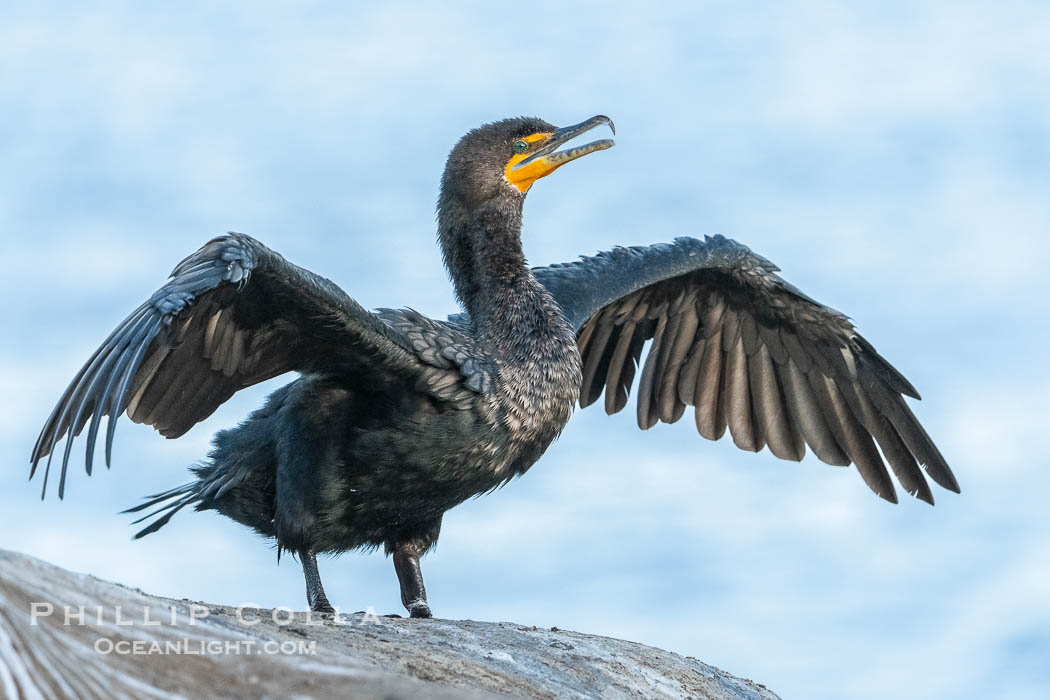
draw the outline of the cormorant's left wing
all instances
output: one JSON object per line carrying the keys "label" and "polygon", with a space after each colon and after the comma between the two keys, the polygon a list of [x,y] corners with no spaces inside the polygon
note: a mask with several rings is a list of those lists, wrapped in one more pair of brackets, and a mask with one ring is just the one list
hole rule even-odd
{"label": "cormorant's left wing", "polygon": [[807,445],[824,463],[846,466],[853,462],[873,492],[894,503],[897,499],[883,457],[907,491],[932,504],[933,498],[920,466],[939,484],[958,493],[959,487],[948,465],[902,397],[920,398],[916,391],[854,328],[846,316],[816,302],[775,274],[778,268],[737,242],[717,236],[704,239],[678,238],[671,244],[615,249],[575,262],[533,269],[535,276],[553,295],[577,330],[583,365],[580,407],[591,405],[605,392],[605,409],[609,415],[624,409],[645,342],[654,340],[642,371],[637,394],[637,424],[646,430],[659,421],[673,423],[683,416],[686,405],[694,406],[699,434],[716,441],[728,427],[737,447],[756,452],[767,446],[779,458],[801,461]]}
{"label": "cormorant's left wing", "polygon": [[109,416],[105,445],[106,464],[110,463],[116,418],[125,412],[133,421],[151,425],[168,438],[179,437],[240,390],[292,370],[352,377],[364,383],[374,383],[384,376],[416,377],[423,383],[441,373],[429,372],[407,336],[362,307],[332,282],[293,264],[248,235],[233,233],[212,240],[176,266],[169,280],[112,332],[69,384],[43,428],[31,455],[32,471],[47,457],[43,489],[57,441],[66,438],[58,494],[62,497],[73,438],[89,424],[85,464],[89,476],[102,416]]}

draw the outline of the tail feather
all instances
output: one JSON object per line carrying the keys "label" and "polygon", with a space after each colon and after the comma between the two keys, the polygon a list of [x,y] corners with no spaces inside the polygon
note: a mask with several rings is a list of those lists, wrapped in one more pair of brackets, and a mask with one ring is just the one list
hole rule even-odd
{"label": "tail feather", "polygon": [[134,507],[124,510],[119,513],[123,514],[138,512],[157,504],[177,496],[188,494],[196,490],[198,482],[190,482],[161,493],[153,494],[146,496],[147,501]]}
{"label": "tail feather", "polygon": [[207,482],[199,482],[201,486],[199,497],[202,500],[218,500],[234,486],[240,481],[237,475],[227,475],[219,478],[212,478]]}
{"label": "tail feather", "polygon": [[200,481],[188,483],[165,492],[145,497],[150,500],[121,512],[124,513],[136,513],[159,504],[165,504],[155,510],[144,515],[132,523],[137,524],[157,515],[164,514],[134,535],[134,539],[139,539],[158,530],[170,521],[175,514],[184,507],[200,500]]}

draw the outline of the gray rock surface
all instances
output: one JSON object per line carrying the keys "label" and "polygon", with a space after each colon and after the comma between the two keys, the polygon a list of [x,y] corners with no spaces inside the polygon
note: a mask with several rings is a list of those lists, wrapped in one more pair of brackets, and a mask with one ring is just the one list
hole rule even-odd
{"label": "gray rock surface", "polygon": [[239,610],[225,606],[159,598],[87,575],[73,573],[25,555],[0,550],[0,697],[50,698],[79,697],[130,698],[222,697],[481,698],[485,697],[774,699],[778,697],[763,686],[733,676],[697,660],[631,642],[553,629],[539,629],[511,623],[386,618],[367,613],[324,618],[283,610]]}

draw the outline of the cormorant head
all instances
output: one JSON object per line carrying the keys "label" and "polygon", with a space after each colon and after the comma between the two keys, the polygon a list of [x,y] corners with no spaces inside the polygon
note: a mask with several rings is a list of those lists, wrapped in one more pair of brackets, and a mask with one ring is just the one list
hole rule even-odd
{"label": "cormorant head", "polygon": [[533,183],[565,164],[590,153],[612,147],[613,140],[601,140],[558,151],[559,147],[602,123],[614,128],[610,118],[599,115],[573,126],[560,129],[538,118],[514,118],[484,125],[467,133],[450,152],[443,177],[438,205],[438,240],[457,295],[467,309],[477,318],[483,279],[514,273],[526,265],[520,238],[522,207],[525,195]]}
{"label": "cormorant head", "polygon": [[450,154],[442,181],[442,200],[457,199],[469,208],[477,208],[489,199],[511,197],[521,200],[536,180],[546,176],[566,163],[593,152],[609,148],[615,144],[611,139],[604,139],[558,151],[561,145],[600,125],[607,124],[615,132],[614,124],[607,116],[599,115],[571,127],[558,128],[539,118],[512,118],[484,125],[469,132],[459,141]]}

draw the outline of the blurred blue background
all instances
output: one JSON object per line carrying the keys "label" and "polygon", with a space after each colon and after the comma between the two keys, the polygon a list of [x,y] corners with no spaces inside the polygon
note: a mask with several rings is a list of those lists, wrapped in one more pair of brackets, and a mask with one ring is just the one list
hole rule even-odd
{"label": "blurred blue background", "polygon": [[[937,489],[935,509],[908,497],[894,507],[872,495],[854,470],[780,461],[700,439],[689,419],[641,433],[630,409],[610,419],[597,407],[578,413],[544,459],[523,479],[447,514],[440,545],[423,566],[437,615],[561,627],[634,640],[688,654],[766,684],[787,698],[1045,698],[1050,691],[1050,479],[1045,446],[1048,412],[1046,264],[1050,246],[1050,6],[1039,2],[813,3],[702,2],[657,7],[441,3],[350,9],[351,3],[246,3],[237,10],[196,3],[39,3],[0,8],[0,221],[4,331],[0,343],[0,545],[160,594],[226,603],[303,606],[301,569],[241,527],[214,514],[182,513],[162,532],[134,544],[123,510],[144,495],[182,483],[216,430],[234,424],[286,378],[243,392],[179,441],[165,441],[147,428],[121,422],[113,469],[85,478],[80,450],[65,501],[39,501],[40,480],[27,484],[27,458],[37,431],[69,379],[112,327],[162,282],[176,261],[226,229],[249,232],[297,263],[335,279],[366,307],[410,305],[437,318],[456,309],[434,240],[433,210],[444,158],[461,133],[483,122],[525,113],[565,125],[604,112],[618,123],[617,147],[574,164],[534,187],[526,204],[525,249],[534,265],[563,261],[617,244],[647,244],[686,234],[725,233],[778,263],[789,281],[854,318],[862,332],[913,381],[926,399],[914,407],[960,477],[962,496]],[[349,555],[320,564],[330,599],[347,610],[401,611],[392,565],[381,554]]]}

